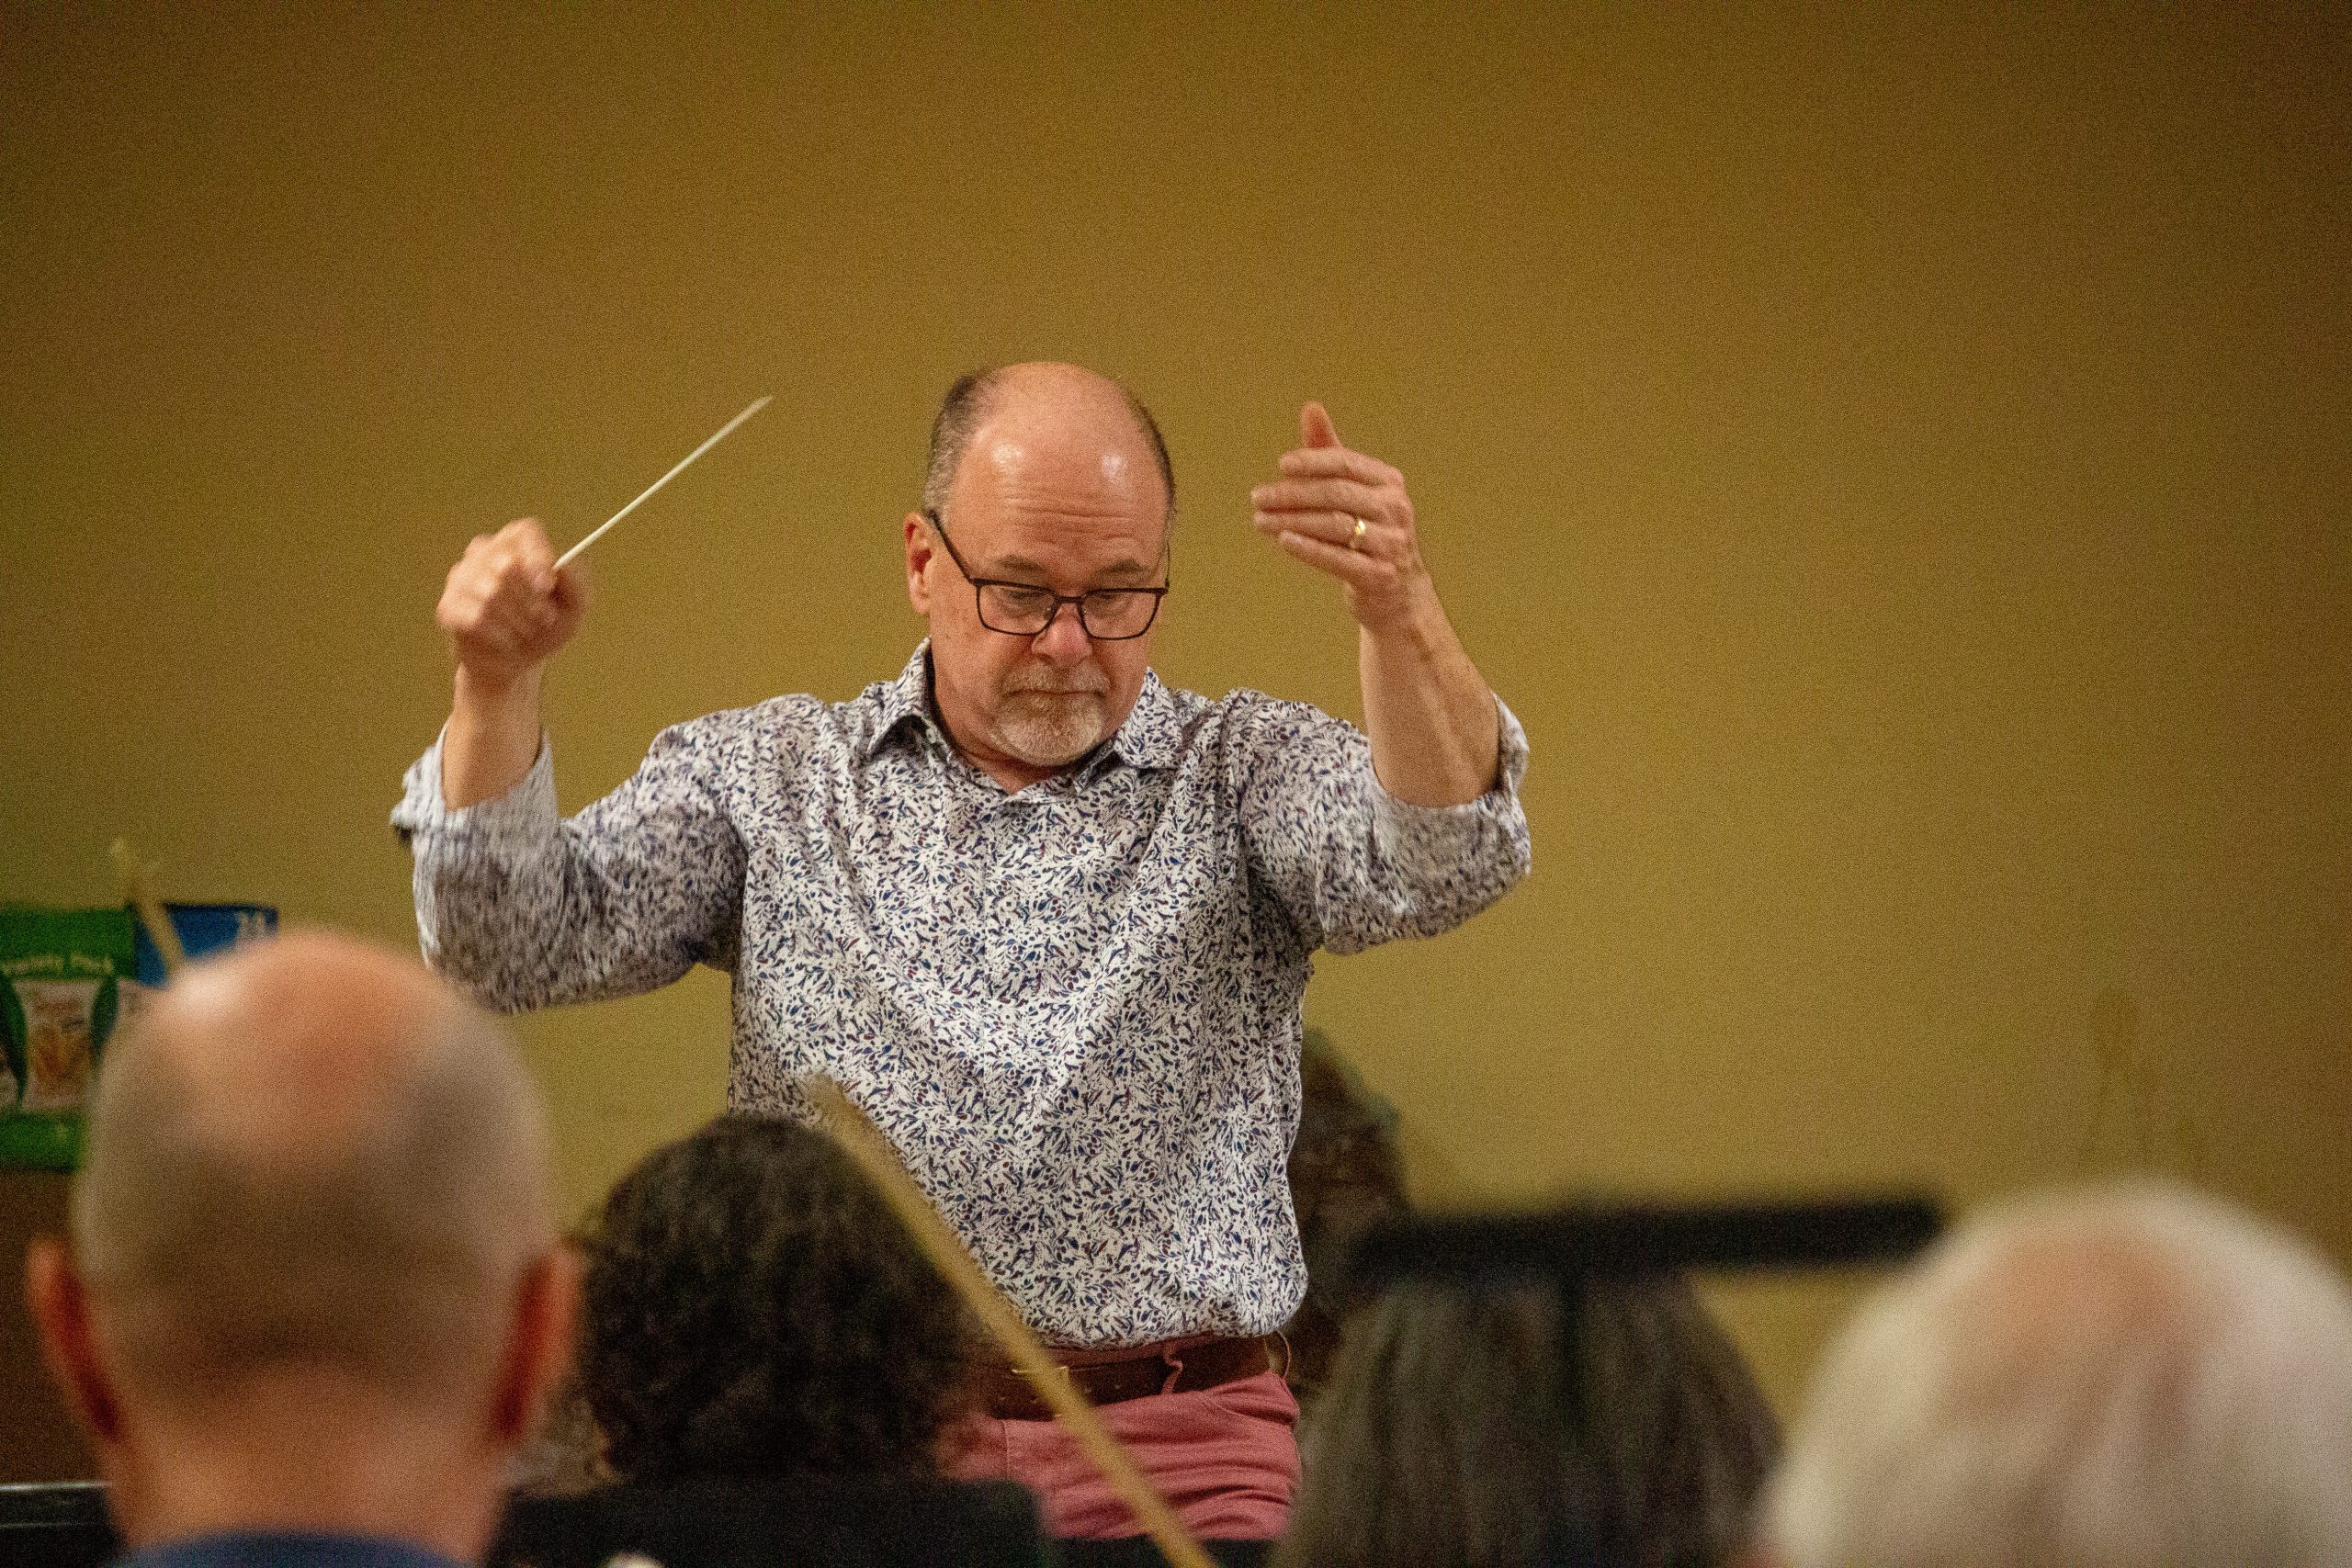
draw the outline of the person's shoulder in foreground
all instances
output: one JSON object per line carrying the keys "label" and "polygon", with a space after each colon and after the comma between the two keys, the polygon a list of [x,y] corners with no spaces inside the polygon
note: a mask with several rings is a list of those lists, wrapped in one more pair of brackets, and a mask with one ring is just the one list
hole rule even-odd
{"label": "person's shoulder in foreground", "polygon": [[183,972],[103,1064],[90,1112],[86,1157],[73,1191],[71,1244],[39,1243],[28,1264],[28,1296],[49,1364],[98,1456],[119,1531],[140,1563],[361,1563],[402,1568],[474,1560],[486,1544],[503,1502],[504,1466],[530,1427],[570,1342],[574,1270],[555,1239],[545,1125],[529,1075],[501,1028],[410,960],[339,937],[300,931]]}
{"label": "person's shoulder in foreground", "polygon": [[1973,1219],[1868,1303],[1827,1351],[1769,1503],[1767,1553],[1788,1568],[1929,1563],[2122,1565],[2352,1563],[2352,1288],[2312,1247],[2246,1211],[2176,1186],[2138,1183],[2030,1199]]}

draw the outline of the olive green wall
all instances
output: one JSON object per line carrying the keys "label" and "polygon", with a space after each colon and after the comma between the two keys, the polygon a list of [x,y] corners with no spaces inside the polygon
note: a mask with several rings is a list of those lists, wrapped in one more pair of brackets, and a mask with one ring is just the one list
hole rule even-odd
{"label": "olive green wall", "polygon": [[[1165,421],[1185,503],[1161,671],[1209,693],[1244,682],[1354,713],[1352,638],[1335,593],[1250,535],[1244,508],[1309,395],[1410,477],[1438,580],[1469,645],[1532,736],[1533,879],[1459,934],[1322,966],[1308,1008],[1403,1110],[1435,1196],[1928,1181],[1963,1200],[2132,1164],[2172,1168],[2286,1218],[2351,1258],[2352,701],[2346,23],[2341,8],[1635,7],[1005,6],[376,8],[373,17],[8,5],[0,25],[0,893],[66,902],[110,899],[107,841],[130,833],[183,897],[243,897],[408,942],[407,862],[383,820],[447,693],[431,604],[468,536],[527,511],[568,538],[602,518],[757,392],[775,405],[597,547],[594,615],[553,678],[551,722],[567,806],[618,782],[662,724],[786,689],[842,697],[896,671],[917,635],[893,563],[932,401],[956,371],[1008,357],[1069,356],[1129,378]],[[528,1021],[576,1201],[720,1103],[725,985],[706,974],[656,998]],[[1726,1304],[1784,1397],[1847,1286],[1732,1292]],[[53,1445],[0,1461],[21,1475],[71,1467]]]}

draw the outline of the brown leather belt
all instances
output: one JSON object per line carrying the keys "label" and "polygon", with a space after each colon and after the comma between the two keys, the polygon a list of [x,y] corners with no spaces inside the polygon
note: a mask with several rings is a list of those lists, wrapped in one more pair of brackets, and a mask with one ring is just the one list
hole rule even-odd
{"label": "brown leather belt", "polygon": [[[1052,1351],[1058,1371],[1092,1404],[1113,1404],[1159,1393],[1204,1390],[1277,1370],[1287,1375],[1290,1359],[1287,1344],[1279,1334],[1234,1337],[1199,1337],[1105,1352]],[[996,1366],[982,1372],[981,1400],[988,1414],[1001,1420],[1051,1419],[1051,1409],[1025,1375],[1012,1367]]]}

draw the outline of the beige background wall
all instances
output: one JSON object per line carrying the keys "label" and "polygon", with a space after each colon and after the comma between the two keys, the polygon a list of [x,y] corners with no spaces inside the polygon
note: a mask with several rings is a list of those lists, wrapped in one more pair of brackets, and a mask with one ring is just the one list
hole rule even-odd
{"label": "beige background wall", "polygon": [[[1800,8],[1199,6],[376,7],[366,17],[125,6],[94,17],[9,3],[0,33],[0,895],[108,900],[107,841],[126,831],[167,865],[167,886],[411,941],[406,861],[383,818],[447,700],[432,601],[469,535],[529,511],[568,537],[600,519],[758,391],[775,407],[598,548],[594,615],[553,680],[552,728],[568,806],[618,782],[662,724],[786,689],[840,697],[896,671],[916,636],[893,566],[931,403],[956,370],[1017,356],[1068,355],[1128,377],[1163,416],[1186,508],[1160,669],[1210,693],[1245,682],[1353,713],[1352,640],[1335,594],[1250,535],[1244,507],[1309,395],[1411,479],[1439,581],[1469,643],[1532,732],[1535,876],[1495,912],[1443,941],[1323,965],[1308,1008],[1406,1112],[1432,1195],[1931,1181],[1962,1201],[2125,1165],[2169,1167],[2281,1215],[2351,1258],[2352,698],[2346,17],[2340,7]],[[576,1201],[720,1102],[725,983],[705,974],[657,998],[529,1021]],[[1741,1289],[1727,1305],[1783,1395],[1847,1290]],[[0,1346],[0,1472],[58,1474],[79,1462],[42,1423],[13,1320]],[[0,1180],[0,1213],[31,1224],[54,1190]]]}

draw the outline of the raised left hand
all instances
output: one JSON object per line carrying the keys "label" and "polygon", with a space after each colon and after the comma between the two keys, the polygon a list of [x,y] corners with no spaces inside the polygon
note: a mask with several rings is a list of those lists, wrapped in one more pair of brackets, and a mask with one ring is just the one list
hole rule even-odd
{"label": "raised left hand", "polygon": [[1433,595],[1418,546],[1413,508],[1401,473],[1391,466],[1341,445],[1329,413],[1319,402],[1309,401],[1300,411],[1301,445],[1278,459],[1282,479],[1252,489],[1253,525],[1296,558],[1343,582],[1350,610],[1361,626],[1374,633],[1394,628],[1433,605]]}

